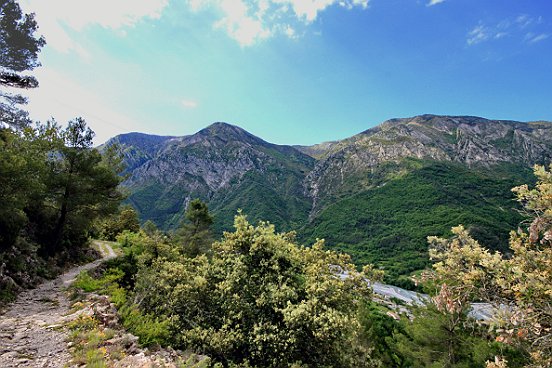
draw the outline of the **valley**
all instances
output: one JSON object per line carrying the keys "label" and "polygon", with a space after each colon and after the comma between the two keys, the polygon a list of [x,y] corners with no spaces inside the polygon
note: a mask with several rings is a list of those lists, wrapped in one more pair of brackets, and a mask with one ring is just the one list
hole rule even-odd
{"label": "valley", "polygon": [[552,124],[544,122],[530,123],[490,120],[474,117],[423,115],[405,119],[392,119],[347,139],[310,146],[286,146],[271,144],[234,125],[215,123],[193,135],[182,137],[165,137],[131,133],[114,137],[105,145],[118,144],[123,152],[127,178],[123,184],[129,195],[127,201],[137,209],[142,221],[151,220],[162,229],[169,230],[177,227],[190,200],[197,198],[207,202],[215,219],[214,228],[217,235],[232,228],[233,218],[240,208],[254,224],[260,220],[272,222],[279,231],[296,231],[301,244],[311,245],[317,238],[326,239],[326,246],[349,253],[357,265],[373,263],[386,271],[386,281],[411,288],[410,274],[428,265],[426,236],[430,235],[447,236],[452,226],[461,223],[471,230],[472,235],[490,249],[506,251],[509,231],[524,220],[510,190],[514,186],[534,181],[531,172],[532,165],[549,162],[552,157]]}

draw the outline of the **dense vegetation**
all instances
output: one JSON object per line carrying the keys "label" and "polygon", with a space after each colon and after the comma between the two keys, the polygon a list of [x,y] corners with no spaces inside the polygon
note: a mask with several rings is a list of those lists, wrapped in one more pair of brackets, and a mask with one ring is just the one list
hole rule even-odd
{"label": "dense vegetation", "polygon": [[0,283],[3,299],[9,299],[18,288],[32,286],[37,280],[37,276],[47,276],[66,263],[81,258],[87,250],[86,244],[96,219],[116,211],[122,196],[118,190],[119,178],[108,157],[102,157],[98,151],[91,148],[92,133],[80,118],[70,122],[65,130],[52,123],[15,132],[9,128],[0,129],[0,199],[2,203],[0,210]]}
{"label": "dense vegetation", "polygon": [[[411,309],[412,315],[402,314],[397,322],[385,306],[375,303],[364,277],[377,278],[380,272],[368,267],[363,274],[358,274],[347,256],[323,249],[321,241],[309,248],[295,246],[293,233],[276,234],[273,226],[264,223],[252,227],[241,213],[235,218],[235,232],[226,233],[221,241],[208,245],[209,237],[194,238],[197,229],[209,233],[212,220],[205,205],[197,200],[188,210],[178,238],[170,239],[151,226],[137,233],[125,231],[118,238],[126,256],[111,262],[100,281],[82,273],[77,285],[88,290],[99,290],[109,293],[120,309],[124,325],[140,337],[142,343],[176,346],[209,356],[211,366],[262,367],[488,367],[544,367],[550,365],[550,296],[552,291],[550,274],[552,173],[540,167],[535,171],[539,181],[535,190],[523,185],[515,189],[519,200],[532,215],[530,231],[512,232],[509,251],[512,257],[504,257],[498,252],[492,253],[482,247],[461,227],[453,228],[451,239],[430,238],[431,254],[436,263],[433,271],[420,278],[434,294],[428,305]],[[471,301],[487,300],[503,311],[489,322],[475,321],[469,314]]]}
{"label": "dense vegetation", "polygon": [[[488,174],[451,164],[417,163],[420,168],[382,180],[379,186],[350,195],[325,209],[311,230],[304,228],[303,238],[326,236],[344,250],[364,249],[355,253],[358,262],[379,261],[393,278],[426,266],[425,251],[419,239],[429,233],[452,238],[429,237],[434,268],[420,279],[433,294],[427,306],[392,310],[375,300],[367,280],[377,280],[382,272],[366,265],[359,273],[348,255],[325,249],[322,239],[308,247],[297,245],[294,232],[276,233],[274,225],[263,222],[254,227],[241,212],[234,218],[234,230],[213,243],[215,222],[205,203],[195,199],[174,220],[181,219],[177,232],[164,234],[150,221],[140,229],[137,212],[131,207],[118,208],[122,197],[118,189],[122,167],[114,146],[101,153],[92,147],[93,133],[79,117],[62,128],[53,121],[31,128],[26,113],[17,108],[25,99],[2,92],[2,96],[9,104],[1,103],[0,156],[0,300],[10,299],[18,288],[32,285],[36,276],[47,276],[83,254],[90,234],[119,241],[125,255],[106,264],[98,278],[82,272],[75,287],[109,294],[118,308],[124,326],[138,336],[143,345],[169,345],[210,356],[204,363],[216,367],[485,367],[551,367],[552,361],[552,168],[535,167],[537,182],[534,190],[523,184],[513,190],[531,222],[528,229],[510,233],[509,247],[505,247],[505,228],[515,228],[523,217],[514,213],[506,192],[512,181],[524,181],[525,174],[510,167],[496,168]],[[37,27],[32,16],[23,16],[15,1],[1,2],[0,63],[7,71],[0,73],[0,85],[30,89],[38,84],[34,79],[17,74],[38,65],[36,55],[45,41],[33,35]],[[278,186],[282,165],[275,165],[260,177],[244,177],[248,202],[233,193],[225,197],[234,206],[241,202],[258,209],[254,216],[262,216],[284,205],[276,199],[283,193],[296,194],[298,175]],[[469,317],[470,301],[489,301],[496,309],[495,319],[484,323]],[[285,210],[275,217],[291,226],[302,223]],[[300,212],[305,203],[286,204],[286,210]],[[461,222],[467,225],[470,232],[460,225],[448,233],[443,227]],[[491,252],[474,238],[508,254]],[[102,351],[92,353],[96,365],[101,363]],[[270,152],[275,158],[286,152]]]}
{"label": "dense vegetation", "polygon": [[[288,147],[273,145],[253,136],[241,129],[228,124],[216,123],[189,137],[184,137],[173,140],[132,134],[117,137],[111,143],[120,143],[126,162],[132,167],[148,162],[126,181],[130,194],[127,201],[137,209],[143,221],[150,220],[164,230],[175,230],[182,220],[183,209],[192,198],[199,198],[207,202],[214,217],[214,227],[217,235],[222,235],[223,231],[232,229],[233,218],[238,208],[246,211],[252,222],[268,219],[282,230],[298,228],[303,224],[310,207],[310,202],[303,190],[302,181],[305,172],[312,169],[314,159]],[[158,156],[155,150],[162,150],[164,155]],[[214,189],[225,182],[220,191]]]}
{"label": "dense vegetation", "polygon": [[0,85],[7,90],[0,91],[0,302],[11,299],[21,287],[31,287],[40,277],[50,276],[67,263],[81,258],[88,250],[86,243],[96,219],[116,211],[122,197],[117,188],[121,180],[117,173],[120,163],[109,149],[103,156],[92,147],[93,133],[80,118],[70,121],[64,129],[54,121],[32,127],[27,113],[19,107],[27,101],[24,97],[10,92],[10,88],[34,88],[39,84],[34,77],[21,74],[39,65],[37,54],[45,43],[44,38],[35,36],[37,25],[32,14],[26,16],[15,1],[9,0],[0,2]]}
{"label": "dense vegetation", "polygon": [[[111,293],[119,307],[128,327],[140,336],[143,344],[159,343],[172,345],[209,355],[213,360],[226,366],[275,367],[287,366],[302,367],[338,367],[370,366],[369,346],[362,344],[358,336],[361,327],[357,314],[360,301],[369,302],[370,293],[364,274],[357,273],[348,256],[325,250],[321,241],[309,248],[294,245],[294,233],[276,234],[273,225],[263,223],[255,227],[249,224],[243,215],[236,216],[234,232],[225,234],[222,240],[206,248],[207,240],[200,247],[193,228],[209,229],[210,217],[202,210],[206,208],[200,201],[189,207],[180,237],[173,241],[157,232],[149,234],[124,232],[118,237],[127,256],[112,263],[102,282],[96,284],[85,274],[80,276],[77,286],[90,289],[99,286]],[[190,256],[190,249],[204,249],[194,256]],[[338,273],[347,273],[348,277],[341,279]]]}
{"label": "dense vegetation", "polygon": [[[547,169],[543,166],[536,166],[534,171],[539,181],[533,190],[526,185],[513,188],[518,200],[529,214],[531,221],[527,230],[519,229],[510,233],[510,256],[504,256],[499,253],[491,253],[470,236],[466,230],[460,226],[453,229],[454,237],[447,239],[430,237],[431,256],[437,262],[434,267],[434,273],[426,276],[441,286],[436,301],[441,310],[455,316],[467,307],[470,300],[484,300],[490,302],[500,311],[490,328],[498,341],[503,341],[528,353],[531,361],[530,367],[550,367],[552,363],[552,188],[552,165]],[[498,359],[493,367],[506,367],[509,359]]]}
{"label": "dense vegetation", "polygon": [[[314,243],[317,238],[325,239],[328,248],[348,252],[357,265],[373,263],[386,270],[386,281],[405,287],[411,287],[410,274],[429,265],[429,261],[425,237],[431,234],[440,235],[450,234],[449,229],[457,223],[462,223],[469,228],[473,236],[491,249],[507,250],[508,230],[517,226],[523,219],[510,191],[511,187],[533,180],[530,170],[521,166],[510,165],[494,166],[492,170],[482,167],[469,168],[460,164],[414,160],[410,159],[398,164],[384,166],[363,179],[349,178],[350,183],[337,198],[309,221],[308,217],[311,205],[299,190],[299,176],[291,176],[276,166],[273,172],[261,173],[250,171],[230,186],[231,190],[221,191],[208,200],[214,219],[214,234],[219,237],[223,231],[230,230],[235,212],[240,208],[247,212],[251,222],[268,219],[281,230],[297,230],[300,242],[307,244]],[[168,193],[162,192],[162,185],[157,182],[131,194],[130,203],[137,205],[143,220],[150,219],[163,226],[162,218],[178,210],[187,195],[196,195],[205,200],[207,192],[186,193],[184,188],[176,186]],[[369,189],[354,188],[357,182],[371,182]],[[155,207],[148,207],[154,198],[160,198]],[[182,214],[173,214],[175,221],[182,218]]]}
{"label": "dense vegetation", "polygon": [[517,211],[517,205],[510,191],[511,187],[532,180],[530,170],[514,166],[493,167],[492,171],[481,169],[470,169],[460,164],[411,161],[409,165],[418,167],[402,175],[391,177],[383,175],[372,180],[380,185],[337,201],[326,208],[310,223],[299,232],[300,238],[310,242],[317,238],[325,238],[329,247],[346,252],[352,256],[357,265],[373,263],[386,271],[386,281],[408,287],[410,282],[406,276],[429,265],[426,239],[428,235],[448,235],[451,227],[462,222],[473,236],[491,249],[506,251],[509,230],[518,226],[524,217]]}

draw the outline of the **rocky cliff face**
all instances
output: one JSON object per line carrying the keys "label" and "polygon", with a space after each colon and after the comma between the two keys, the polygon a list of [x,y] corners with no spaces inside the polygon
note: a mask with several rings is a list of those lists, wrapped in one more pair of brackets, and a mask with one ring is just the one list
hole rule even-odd
{"label": "rocky cliff face", "polygon": [[[120,136],[115,140],[124,147],[125,159],[130,169],[129,176],[124,184],[130,191],[130,200],[142,214],[143,218],[150,217],[159,224],[172,227],[177,225],[189,200],[198,197],[210,202],[211,209],[222,211],[230,198],[235,199],[235,191],[243,191],[243,195],[254,186],[267,186],[269,195],[277,197],[284,208],[273,208],[274,211],[285,212],[286,201],[309,201],[301,188],[305,173],[311,170],[314,164],[314,159],[290,147],[271,144],[250,134],[241,128],[226,123],[216,123],[193,135],[179,138],[169,137],[160,138],[155,140],[156,145],[148,148],[135,144],[125,136]],[[237,203],[231,207],[233,215],[241,205]],[[244,206],[244,210],[250,209],[253,214],[255,209]],[[257,198],[260,202],[264,198]]]}
{"label": "rocky cliff face", "polygon": [[123,148],[128,177],[124,183],[130,194],[128,200],[140,213],[142,220],[150,219],[166,230],[177,227],[182,218],[188,201],[197,197],[206,201],[215,217],[215,232],[231,229],[236,210],[242,209],[253,223],[259,220],[269,220],[280,231],[297,230],[300,241],[311,244],[318,238],[325,238],[329,247],[348,252],[358,264],[373,263],[385,269],[389,282],[407,286],[409,273],[428,265],[426,236],[431,235],[447,236],[451,226],[463,223],[480,242],[493,249],[505,250],[509,230],[516,228],[523,219],[516,210],[510,189],[514,186],[531,181],[530,165],[552,162],[552,123],[542,122],[527,123],[491,120],[481,118],[425,115],[411,118],[390,120],[347,139],[310,146],[283,146],[271,144],[235,126],[218,122],[189,137],[159,137],[133,133],[116,137],[112,140]]}
{"label": "rocky cliff face", "polygon": [[150,218],[165,228],[176,226],[187,202],[193,198],[198,197],[210,202],[211,208],[224,214],[224,221],[228,222],[237,208],[271,220],[284,227],[301,226],[314,218],[327,205],[358,192],[383,185],[388,181],[412,170],[415,164],[407,159],[454,162],[474,168],[483,168],[502,163],[511,163],[527,167],[537,163],[546,163],[552,161],[552,123],[540,122],[526,123],[469,117],[424,115],[411,118],[390,120],[347,139],[310,146],[283,146],[271,144],[235,126],[224,123],[216,123],[191,136],[179,137],[161,137],[135,133],[118,136],[111,141],[122,145],[129,176],[124,185],[131,191],[130,200],[142,214],[142,218]]}
{"label": "rocky cliff face", "polygon": [[131,172],[142,165],[146,162],[154,158],[162,147],[165,142],[174,138],[169,136],[160,136],[137,133],[134,132],[120,135],[111,139],[107,144],[118,144],[121,148],[126,168],[125,170],[127,173]]}
{"label": "rocky cliff face", "polygon": [[374,174],[387,164],[392,164],[393,171],[400,171],[401,161],[406,158],[413,158],[424,160],[459,162],[469,167],[478,166],[488,167],[500,163],[513,163],[528,166],[538,163],[544,163],[552,161],[552,123],[526,123],[491,120],[475,117],[456,117],[424,115],[411,118],[389,120],[376,127],[337,143],[329,144],[325,152],[315,151],[319,158],[314,168],[305,178],[305,190],[313,200],[311,218],[328,202],[344,191],[350,192],[352,186],[359,190],[382,184]]}

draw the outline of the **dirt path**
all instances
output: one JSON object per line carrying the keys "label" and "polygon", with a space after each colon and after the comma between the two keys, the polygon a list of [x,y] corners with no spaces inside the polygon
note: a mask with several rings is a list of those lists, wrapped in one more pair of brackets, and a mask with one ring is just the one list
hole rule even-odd
{"label": "dirt path", "polygon": [[54,280],[44,283],[35,289],[26,291],[20,294],[18,298],[0,318],[0,367],[4,368],[13,367],[63,367],[69,362],[71,357],[67,348],[66,335],[62,328],[63,324],[74,316],[67,315],[71,304],[65,292],[65,288],[70,285],[81,271],[91,269],[97,266],[105,260],[117,256],[112,248],[106,242],[94,241],[102,254],[103,258],[94,262],[74,268],[65,273]]}

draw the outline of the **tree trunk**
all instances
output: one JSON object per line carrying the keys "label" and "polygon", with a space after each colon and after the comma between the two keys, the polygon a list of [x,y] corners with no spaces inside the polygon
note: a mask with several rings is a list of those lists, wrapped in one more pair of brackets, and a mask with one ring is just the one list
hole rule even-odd
{"label": "tree trunk", "polygon": [[67,201],[68,203],[69,193],[68,186],[66,186],[64,194],[60,211],[60,215],[56,224],[53,235],[53,239],[51,247],[49,250],[53,253],[59,250],[63,236],[63,232],[67,216],[68,210]]}

